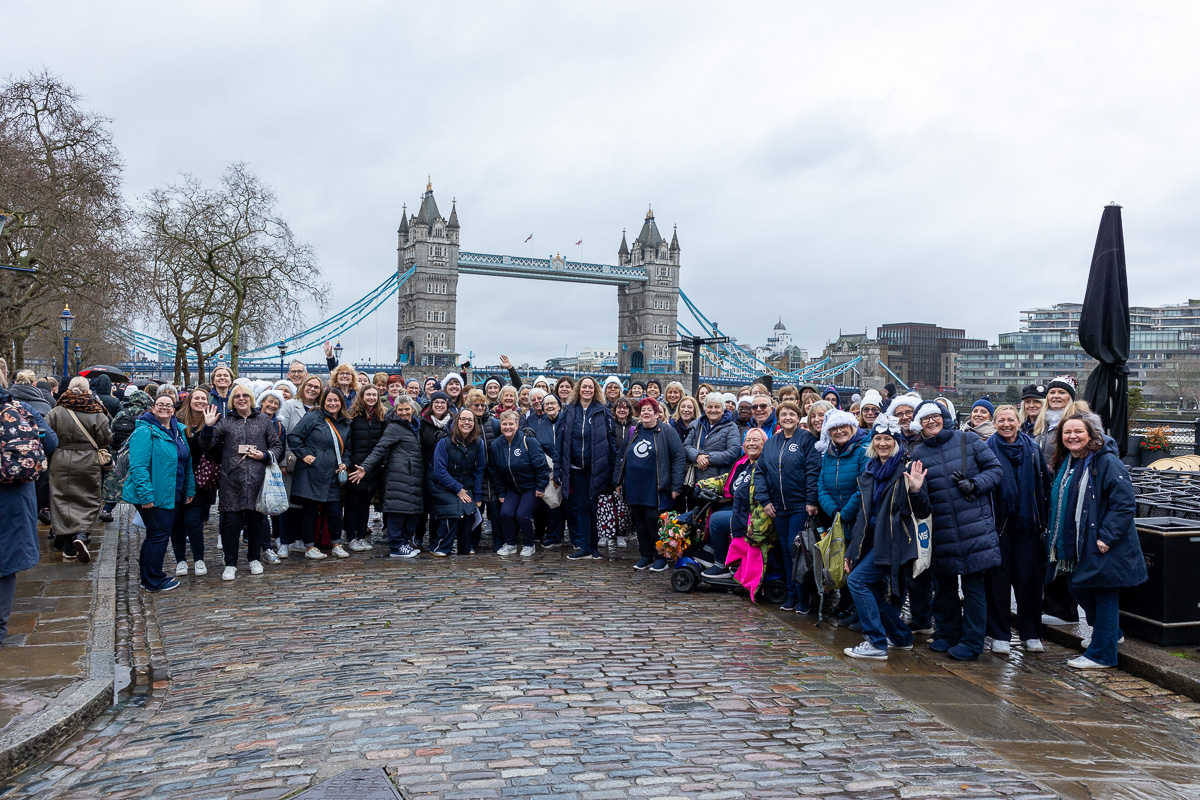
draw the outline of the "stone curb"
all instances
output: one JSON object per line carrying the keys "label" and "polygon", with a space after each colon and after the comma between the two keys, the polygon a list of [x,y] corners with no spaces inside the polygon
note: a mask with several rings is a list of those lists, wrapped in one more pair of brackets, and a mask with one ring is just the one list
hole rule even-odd
{"label": "stone curb", "polygon": [[[1118,665],[1119,669],[1200,703],[1200,669],[1181,669],[1181,661],[1153,645],[1149,645],[1130,638],[1120,647]],[[1043,636],[1056,644],[1082,651],[1081,642],[1084,635],[1089,629],[1082,624],[1063,626],[1043,625]]]}
{"label": "stone curb", "polygon": [[116,558],[118,527],[114,526],[105,533],[96,565],[93,570],[93,600],[87,654],[87,676],[45,708],[0,736],[0,780],[7,778],[34,763],[79,731],[101,713],[113,705],[115,671],[114,652],[116,596]]}

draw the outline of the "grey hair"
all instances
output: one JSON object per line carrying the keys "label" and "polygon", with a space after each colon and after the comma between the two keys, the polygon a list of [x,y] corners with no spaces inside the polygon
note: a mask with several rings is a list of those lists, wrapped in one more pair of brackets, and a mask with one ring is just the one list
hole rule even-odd
{"label": "grey hair", "polygon": [[706,408],[710,405],[717,405],[724,407],[725,403],[724,394],[713,391],[708,393],[705,397],[704,406]]}
{"label": "grey hair", "polygon": [[521,416],[518,411],[510,409],[503,412],[499,415],[499,419],[501,422],[510,418],[516,420],[519,425]]}
{"label": "grey hair", "polygon": [[81,394],[90,394],[90,385],[87,378],[80,376],[76,376],[69,381],[68,390],[69,391]]}

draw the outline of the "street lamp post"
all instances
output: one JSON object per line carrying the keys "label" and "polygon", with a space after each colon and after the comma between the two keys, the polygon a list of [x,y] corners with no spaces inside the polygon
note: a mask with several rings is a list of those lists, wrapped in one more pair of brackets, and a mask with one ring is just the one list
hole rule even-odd
{"label": "street lamp post", "polygon": [[335,355],[335,359],[339,365],[341,362],[341,357],[343,350],[342,346],[339,339],[336,344],[334,348]]}
{"label": "street lamp post", "polygon": [[75,370],[77,374],[80,371],[81,367],[81,352],[82,348],[77,342],[74,349],[75,355]]}
{"label": "street lamp post", "polygon": [[69,378],[69,352],[70,336],[72,332],[75,318],[71,313],[68,304],[64,304],[64,309],[59,318],[60,327],[64,337],[63,381],[64,387]]}
{"label": "street lamp post", "polygon": [[280,363],[280,371],[281,380],[286,377],[284,359],[288,348],[286,343],[281,340],[277,347],[279,351],[281,360]]}
{"label": "street lamp post", "polygon": [[52,357],[51,369],[50,374],[53,375],[57,374],[57,357]]}

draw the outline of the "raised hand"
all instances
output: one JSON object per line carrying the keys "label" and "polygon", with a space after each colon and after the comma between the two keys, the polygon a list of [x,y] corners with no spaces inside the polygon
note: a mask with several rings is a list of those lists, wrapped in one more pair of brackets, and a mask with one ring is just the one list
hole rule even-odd
{"label": "raised hand", "polygon": [[325,355],[327,359],[333,357],[334,353],[332,344],[328,341],[323,342],[323,350]]}
{"label": "raised hand", "polygon": [[923,485],[927,472],[924,468],[920,460],[916,460],[910,465],[909,476],[909,492],[914,493],[919,492]]}
{"label": "raised hand", "polygon": [[207,407],[204,413],[204,421],[207,426],[214,426],[219,420],[221,415],[216,405],[210,404]]}
{"label": "raised hand", "polygon": [[500,360],[501,366],[507,369],[513,368],[510,359],[505,355],[501,355]]}

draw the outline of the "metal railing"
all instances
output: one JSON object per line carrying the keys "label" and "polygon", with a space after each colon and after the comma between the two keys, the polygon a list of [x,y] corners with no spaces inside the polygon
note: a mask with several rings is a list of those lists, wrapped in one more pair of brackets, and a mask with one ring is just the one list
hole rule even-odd
{"label": "metal railing", "polygon": [[1188,453],[1200,454],[1200,437],[1198,433],[1200,429],[1200,419],[1190,420],[1139,420],[1130,429],[1130,434],[1144,436],[1149,429],[1162,427],[1167,429],[1167,435],[1174,455],[1182,455]]}

